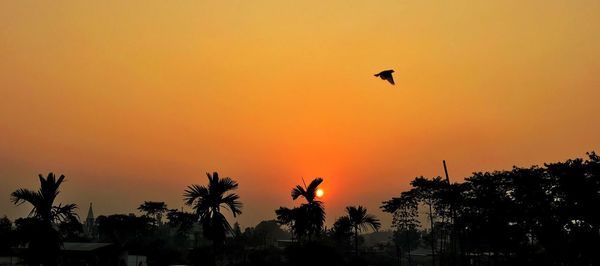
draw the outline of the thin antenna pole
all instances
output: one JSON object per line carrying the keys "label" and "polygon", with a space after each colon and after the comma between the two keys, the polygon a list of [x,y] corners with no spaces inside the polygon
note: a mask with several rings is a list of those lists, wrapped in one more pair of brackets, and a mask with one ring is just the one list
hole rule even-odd
{"label": "thin antenna pole", "polygon": [[307,187],[305,182],[303,178],[303,177],[300,178],[302,179],[305,189],[307,189]]}
{"label": "thin antenna pole", "polygon": [[450,182],[447,168],[446,163],[445,159],[444,161],[443,159],[443,165],[445,173],[447,183],[450,184]]}
{"label": "thin antenna pole", "polygon": [[[452,203],[451,203],[449,207],[451,212],[451,217],[453,226],[450,233],[450,240],[452,245],[451,247],[454,254],[455,256],[457,252],[457,246],[455,242],[457,238],[456,235],[456,226],[455,222],[456,216],[455,209]],[[447,161],[443,160],[444,171],[445,173],[447,183],[450,187],[450,182],[447,167],[446,162]],[[451,261],[451,265],[456,265],[456,260],[455,262],[456,257]]]}

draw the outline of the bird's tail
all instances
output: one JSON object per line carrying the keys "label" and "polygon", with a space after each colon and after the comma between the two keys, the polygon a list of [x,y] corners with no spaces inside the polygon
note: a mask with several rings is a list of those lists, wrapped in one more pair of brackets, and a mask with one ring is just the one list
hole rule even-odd
{"label": "bird's tail", "polygon": [[376,74],[373,76],[378,77],[380,76],[380,74]]}

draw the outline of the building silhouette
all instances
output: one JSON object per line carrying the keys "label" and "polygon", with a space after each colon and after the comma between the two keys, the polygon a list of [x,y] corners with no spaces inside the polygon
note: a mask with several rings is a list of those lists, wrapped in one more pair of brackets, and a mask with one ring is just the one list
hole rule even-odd
{"label": "building silhouette", "polygon": [[97,237],[97,230],[95,222],[95,219],[93,211],[93,207],[92,203],[90,203],[87,216],[85,221],[83,225],[84,233],[87,237],[94,239],[98,238]]}

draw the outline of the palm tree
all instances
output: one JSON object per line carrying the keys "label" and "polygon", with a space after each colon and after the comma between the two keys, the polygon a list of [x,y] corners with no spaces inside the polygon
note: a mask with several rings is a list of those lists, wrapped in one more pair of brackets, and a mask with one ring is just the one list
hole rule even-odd
{"label": "palm tree", "polygon": [[334,223],[330,233],[332,237],[337,244],[341,246],[345,249],[351,246],[351,241],[353,234],[353,229],[352,225],[348,216],[340,216]]}
{"label": "palm tree", "polygon": [[355,248],[355,254],[358,254],[358,233],[363,230],[367,229],[370,227],[376,231],[380,228],[381,224],[379,220],[373,215],[367,213],[367,209],[361,206],[356,207],[352,206],[346,207],[347,216],[349,220],[350,224],[354,230]]}
{"label": "palm tree", "polygon": [[226,234],[231,231],[232,227],[221,212],[221,208],[228,209],[235,217],[241,213],[242,204],[239,200],[240,196],[230,191],[238,189],[238,183],[232,179],[228,177],[220,179],[217,172],[212,173],[214,174],[207,173],[208,181],[208,186],[194,185],[188,186],[184,193],[185,203],[193,208],[203,228],[203,233],[206,238],[213,241],[213,246],[216,247],[222,245],[226,237]]}
{"label": "palm tree", "polygon": [[304,183],[304,187],[298,185],[294,188],[292,190],[291,195],[294,201],[295,200],[301,196],[305,198],[308,203],[312,203],[315,202],[316,192],[318,188],[318,187],[323,181],[323,179],[319,177],[316,177],[307,187]]}
{"label": "palm tree", "polygon": [[323,205],[323,202],[316,200],[316,192],[319,185],[323,182],[323,178],[318,177],[312,180],[307,187],[304,183],[304,187],[298,185],[292,189],[291,194],[293,200],[303,197],[307,202],[306,204],[302,204],[298,209],[301,214],[300,216],[306,219],[306,233],[310,241],[312,235],[318,233],[322,230],[325,220],[325,213]]}
{"label": "palm tree", "polygon": [[54,206],[54,202],[56,198],[60,193],[59,188],[66,178],[62,174],[57,180],[53,173],[49,173],[45,179],[40,173],[39,177],[40,185],[40,189],[36,191],[21,188],[11,193],[11,201],[16,205],[20,205],[24,203],[32,204],[33,208],[28,215],[39,222],[40,226],[35,229],[39,231],[34,234],[36,236],[29,242],[29,249],[33,259],[38,259],[49,265],[55,265],[58,253],[60,249],[61,241],[59,233],[54,229],[53,225],[57,223],[77,219],[77,214],[75,214],[76,204],[70,204]]}

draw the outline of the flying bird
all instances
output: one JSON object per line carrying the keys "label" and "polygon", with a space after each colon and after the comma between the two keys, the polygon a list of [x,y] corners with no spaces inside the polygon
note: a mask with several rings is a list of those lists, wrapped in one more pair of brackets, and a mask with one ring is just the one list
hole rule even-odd
{"label": "flying bird", "polygon": [[395,85],[392,74],[395,71],[393,70],[384,70],[379,73],[374,75],[374,76],[379,77],[384,80],[386,80],[393,85]]}

